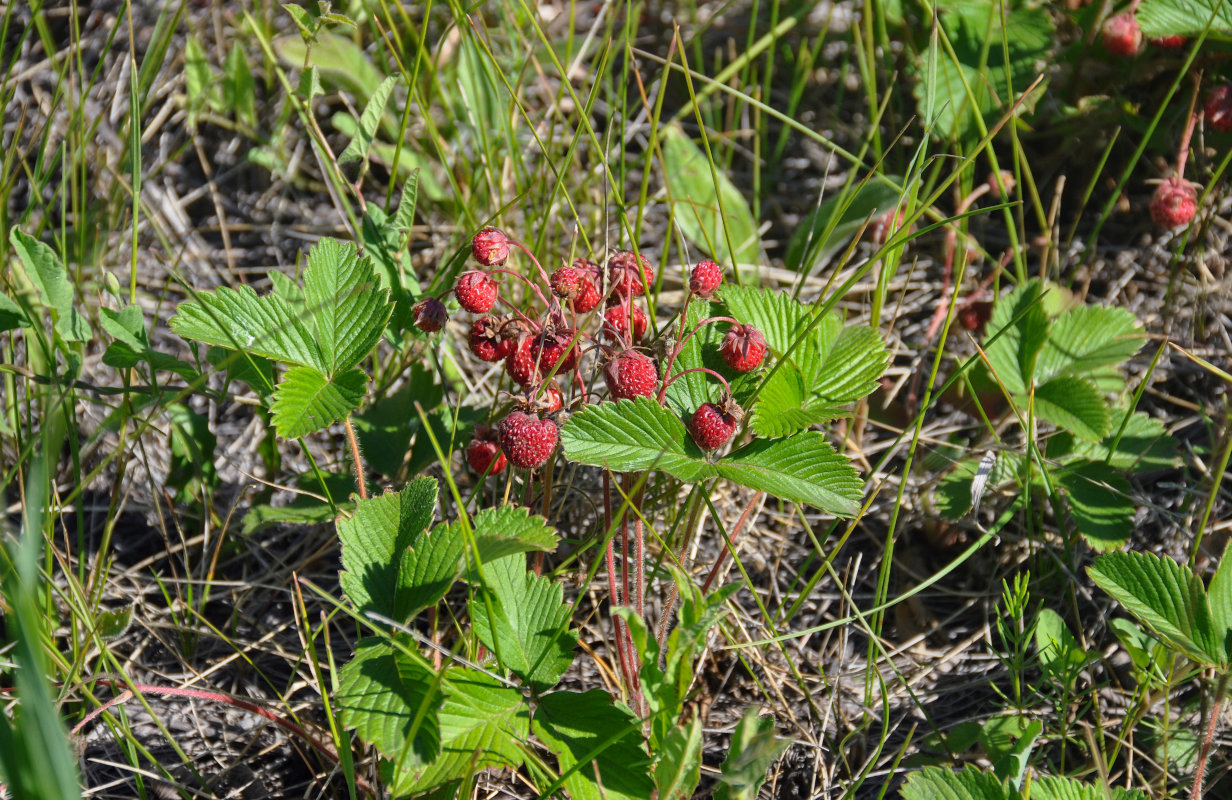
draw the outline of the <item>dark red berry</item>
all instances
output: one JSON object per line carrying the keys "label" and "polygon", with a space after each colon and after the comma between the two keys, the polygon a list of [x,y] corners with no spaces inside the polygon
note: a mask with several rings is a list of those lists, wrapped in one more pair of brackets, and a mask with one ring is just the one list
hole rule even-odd
{"label": "dark red berry", "polygon": [[1139,50],[1142,40],[1142,33],[1134,13],[1130,11],[1111,16],[1104,24],[1102,38],[1106,49],[1113,55],[1124,57],[1134,56]]}
{"label": "dark red berry", "polygon": [[507,353],[505,365],[506,370],[512,380],[519,386],[529,386],[537,384],[542,377],[537,367],[534,341],[531,336],[524,335],[512,341],[507,347]]}
{"label": "dark red berry", "polygon": [[1215,130],[1221,132],[1232,132],[1232,87],[1224,85],[1215,89],[1208,94],[1204,106],[1204,112],[1206,124]]}
{"label": "dark red berry", "polygon": [[472,470],[480,474],[499,474],[506,468],[507,460],[499,445],[496,433],[486,425],[477,425],[474,437],[466,446],[466,459]]}
{"label": "dark red berry", "polygon": [[497,282],[487,273],[477,270],[471,270],[462,274],[456,283],[454,293],[459,303],[464,309],[473,313],[484,314],[491,310],[497,300],[499,288]]}
{"label": "dark red berry", "polygon": [[497,228],[488,226],[484,228],[475,235],[472,240],[472,254],[476,261],[485,266],[496,266],[502,264],[507,260],[510,250],[509,240],[505,233]]}
{"label": "dark red berry", "polygon": [[536,415],[513,410],[498,426],[499,440],[501,448],[514,466],[526,469],[535,469],[544,466],[550,458],[558,443],[559,433],[554,421],[541,419]]}
{"label": "dark red berry", "polygon": [[957,310],[957,316],[960,323],[966,330],[977,333],[983,330],[991,315],[993,304],[987,300],[965,303]]}
{"label": "dark red berry", "polygon": [[412,309],[414,325],[422,331],[429,333],[440,331],[448,320],[448,312],[444,304],[438,299],[434,297],[426,297],[414,305]]}
{"label": "dark red berry", "polygon": [[1194,218],[1197,208],[1197,196],[1194,185],[1178,176],[1172,176],[1164,181],[1155,191],[1150,204],[1150,213],[1153,220],[1162,227],[1173,228],[1189,224]]}
{"label": "dark red berry", "polygon": [[761,332],[751,325],[737,325],[732,326],[725,335],[720,347],[720,354],[727,365],[738,372],[749,372],[760,366],[764,359],[767,348],[766,340]]}
{"label": "dark red berry", "polygon": [[1161,37],[1150,40],[1153,45],[1163,49],[1177,49],[1183,47],[1187,41],[1186,37],[1179,35]]}
{"label": "dark red berry", "polygon": [[550,276],[550,282],[553,293],[561,299],[572,303],[573,310],[578,313],[586,313],[592,310],[599,304],[601,297],[596,282],[598,267],[582,259],[576,259],[573,265],[559,268]]}
{"label": "dark red berry", "polygon": [[[622,343],[635,343],[644,337],[648,328],[648,318],[645,312],[637,305],[631,305],[628,313],[622,305],[615,305],[607,309],[604,315],[603,334],[607,339]],[[630,316],[633,324],[633,336],[631,342],[628,337]]]}
{"label": "dark red berry", "polygon": [[500,320],[486,315],[473,322],[468,337],[468,344],[471,351],[483,361],[493,363],[499,361],[507,355],[504,344],[499,335]]}
{"label": "dark red berry", "polygon": [[537,338],[533,355],[538,362],[540,374],[547,375],[554,372],[558,374],[572,371],[577,368],[580,343],[575,332],[567,329],[560,330],[549,327]]}
{"label": "dark red berry", "polygon": [[554,382],[549,382],[545,386],[542,394],[539,399],[541,403],[545,413],[553,413],[562,409],[564,404],[564,400],[563,395],[559,387]]}
{"label": "dark red berry", "polygon": [[700,449],[709,451],[718,449],[728,443],[735,434],[743,414],[739,406],[730,398],[726,398],[718,404],[704,403],[698,408],[689,421],[688,428],[693,439]]}
{"label": "dark red berry", "polygon": [[655,362],[644,354],[631,350],[627,350],[614,356],[604,367],[605,379],[613,399],[632,399],[640,396],[651,397],[658,388],[658,374]]}
{"label": "dark red berry", "polygon": [[723,276],[722,268],[714,261],[700,261],[692,270],[689,283],[689,289],[692,294],[704,298],[710,298],[722,282]]}
{"label": "dark red berry", "polygon": [[630,251],[617,251],[608,260],[608,274],[615,293],[621,296],[643,295],[648,287],[654,280],[654,272],[649,260],[643,256],[637,255]]}

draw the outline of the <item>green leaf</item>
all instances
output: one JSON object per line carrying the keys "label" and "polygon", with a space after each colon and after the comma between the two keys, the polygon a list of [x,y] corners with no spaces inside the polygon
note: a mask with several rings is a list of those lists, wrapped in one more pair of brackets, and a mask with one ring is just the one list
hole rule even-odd
{"label": "green leaf", "polygon": [[382,82],[383,76],[363,49],[349,38],[330,32],[320,32],[310,52],[301,35],[282,36],[273,40],[273,48],[285,66],[295,69],[304,68],[306,55],[308,64],[315,67],[322,81],[331,86],[344,89],[354,94],[358,102],[366,104]]}
{"label": "green leaf", "polygon": [[167,405],[169,453],[169,467],[165,482],[167,486],[177,489],[176,498],[195,494],[203,487],[217,486],[218,477],[214,462],[217,439],[209,427],[209,418],[195,412],[180,402]]}
{"label": "green leaf", "polygon": [[29,327],[30,323],[21,307],[6,295],[0,294],[0,333],[22,327]]}
{"label": "green leaf", "polygon": [[1140,349],[1145,337],[1136,322],[1134,315],[1125,309],[1086,306],[1066,312],[1052,321],[1048,339],[1040,353],[1036,369],[1037,381],[1044,382],[1055,376],[1064,375],[1087,377],[1099,367],[1121,365]]}
{"label": "green leaf", "polygon": [[1140,672],[1149,673],[1154,668],[1163,663],[1166,655],[1164,645],[1137,623],[1119,617],[1110,621],[1109,625],[1129,655],[1136,669]]}
{"label": "green leaf", "polygon": [[360,612],[375,611],[399,621],[403,619],[400,613],[408,608],[408,602],[402,596],[405,592],[399,581],[401,554],[421,540],[432,520],[437,499],[437,483],[431,478],[418,478],[402,490],[358,501],[353,516],[337,518],[337,526],[343,571],[340,575],[340,583],[348,599]]}
{"label": "green leaf", "polygon": [[901,177],[892,175],[881,181],[875,176],[863,183],[852,186],[850,190],[827,199],[803,219],[789,241],[784,259],[786,268],[801,272],[810,273],[844,247],[847,241],[865,225],[866,220],[874,219],[898,206],[902,198],[902,190],[892,185],[901,183]]}
{"label": "green leaf", "polygon": [[181,303],[169,323],[173,331],[185,338],[228,349],[252,353],[272,359],[313,368],[319,372],[328,372],[328,366],[310,332],[300,317],[285,300],[275,295],[259,296],[246,284],[237,290],[226,287],[198,294],[196,299]]}
{"label": "green leaf", "polygon": [[309,366],[292,366],[284,374],[275,391],[271,405],[272,421],[280,437],[292,439],[320,430],[344,418],[362,403],[366,387],[366,376],[362,371],[354,369],[343,372],[332,380]]}
{"label": "green leaf", "polygon": [[188,102],[187,115],[190,126],[195,126],[201,110],[207,106],[216,103],[218,89],[210,63],[202,46],[195,36],[188,35],[185,45],[185,62],[184,69],[186,98]]}
{"label": "green leaf", "polygon": [[1019,287],[996,303],[989,321],[985,341],[985,352],[992,370],[1010,393],[1025,394],[1035,372],[1036,359],[1048,336],[1049,322],[1042,303],[1043,288],[1041,282],[1033,280]]}
{"label": "green leaf", "polygon": [[559,538],[555,531],[542,516],[532,516],[528,508],[502,505],[497,507],[482,510],[471,520],[480,561],[485,564],[510,555],[534,551],[554,552]]}
{"label": "green leaf", "polygon": [[395,772],[393,784],[395,794],[419,792],[487,767],[517,768],[523,761],[522,747],[529,734],[529,717],[526,703],[517,691],[503,686],[490,677],[468,669],[454,668],[445,673],[445,690],[448,696],[439,711],[441,755],[429,765]]}
{"label": "green leaf", "polygon": [[392,310],[388,302],[389,292],[379,288],[376,273],[368,256],[359,256],[354,245],[327,238],[319,241],[309,252],[305,274],[305,301],[315,324],[316,340],[326,366],[325,374],[334,375],[358,364],[371,350],[380,338]]}
{"label": "green leaf", "polygon": [[440,754],[441,732],[438,711],[444,699],[430,667],[409,653],[394,649],[388,642],[365,638],[358,643],[355,657],[340,669],[337,702],[342,710],[343,723],[356,731],[361,740],[371,744],[386,757],[408,768],[428,764]]}
{"label": "green leaf", "polygon": [[722,770],[714,796],[716,800],[755,800],[758,790],[765,779],[767,769],[774,764],[791,742],[775,737],[773,716],[759,716],[756,709],[749,708],[733,733],[729,752],[722,766]]}
{"label": "green leaf", "polygon": [[282,8],[287,11],[298,29],[301,37],[304,42],[310,42],[314,40],[317,27],[317,23],[311,14],[302,7],[294,3],[283,3]]}
{"label": "green leaf", "polygon": [[[949,38],[953,54],[940,41],[930,42],[915,63],[915,94],[921,115],[940,138],[970,141],[978,138],[977,115],[990,127],[1026,90],[1052,56],[1054,29],[1048,10],[1034,6],[1004,7],[992,0],[975,0],[945,6],[940,13],[941,32]],[[1042,85],[1035,95],[1015,109],[1018,114],[1030,111],[1043,89]],[[935,75],[930,69],[935,61]]]}
{"label": "green leaf", "polygon": [[1143,0],[1135,12],[1144,36],[1151,39],[1177,35],[1194,37],[1210,25],[1210,33],[1225,38],[1232,36],[1232,7],[1221,0]]}
{"label": "green leaf", "polygon": [[567,628],[573,607],[563,602],[563,584],[528,572],[524,554],[515,554],[482,564],[484,595],[475,597],[469,605],[475,635],[496,654],[502,664],[536,692],[543,692],[552,687],[573,662],[577,635]]}
{"label": "green leaf", "polygon": [[1212,612],[1212,623],[1217,641],[1222,641],[1224,649],[1222,664],[1232,664],[1232,557],[1232,545],[1228,545],[1219,561],[1218,566],[1208,588],[1209,601]]}
{"label": "green leaf", "polygon": [[832,418],[824,405],[815,402],[808,392],[804,378],[795,367],[783,364],[767,379],[758,395],[750,416],[750,427],[759,436],[766,438],[781,438]]}
{"label": "green leaf", "polygon": [[372,94],[366,105],[359,121],[358,131],[337,159],[340,164],[366,159],[370,145],[374,138],[383,115],[385,106],[391,93],[397,82],[397,77],[390,76],[384,79]]}
{"label": "green leaf", "polygon": [[751,488],[765,491],[778,498],[812,505],[826,512],[839,516],[852,516],[858,511],[863,483],[846,458],[836,453],[820,432],[805,432],[786,439],[774,441],[756,440],[723,458],[716,465],[718,473],[732,481]]}
{"label": "green leaf", "polygon": [[1043,775],[1031,781],[1031,800],[1148,800],[1148,795],[1138,790],[1094,784],[1083,783],[1071,778],[1047,775]]}
{"label": "green leaf", "polygon": [[1174,647],[1183,650],[1192,658],[1202,663],[1219,664],[1226,658],[1223,637],[1217,634],[1207,596],[1201,582],[1188,567],[1179,564],[1171,559],[1140,552],[1119,552],[1099,556],[1087,572],[1097,585]]}
{"label": "green leaf", "polygon": [[189,364],[176,357],[150,349],[141,307],[129,305],[118,311],[100,307],[100,323],[103,329],[117,340],[108,346],[103,356],[103,363],[118,369],[131,368],[142,362],[148,363],[153,369],[172,372],[187,381],[194,381],[200,374]]}
{"label": "green leaf", "polygon": [[585,692],[558,692],[542,696],[532,724],[533,731],[557,757],[568,796],[576,800],[642,800],[651,796],[654,786],[650,773],[650,760],[641,745],[640,727],[637,718],[625,708],[614,706],[607,692],[595,689]]}
{"label": "green leaf", "polygon": [[954,772],[938,767],[929,767],[909,775],[901,791],[903,800],[1017,800],[1019,794],[1008,787],[994,774],[982,771],[970,764],[959,772]]}
{"label": "green leaf", "polygon": [[466,539],[460,525],[456,522],[451,524],[439,524],[401,553],[398,569],[396,606],[393,618],[398,621],[410,620],[423,609],[434,605],[444,597],[459,576],[462,558],[466,545]]}
{"label": "green leaf", "polygon": [[240,44],[236,43],[228,55],[224,64],[222,87],[224,106],[236,115],[237,119],[254,128],[256,123],[254,81],[245,55]]}
{"label": "green leaf", "polygon": [[1038,613],[1035,628],[1035,644],[1043,672],[1058,686],[1071,686],[1078,673],[1088,664],[1089,659],[1086,652],[1072,634],[1061,617],[1051,609],[1043,608]]}
{"label": "green leaf", "polygon": [[39,293],[43,305],[54,310],[54,330],[66,341],[89,341],[92,337],[88,324],[73,306],[74,292],[72,284],[67,280],[65,269],[59,258],[49,246],[15,227],[10,230],[10,241],[29,279]]}
{"label": "green leaf", "polygon": [[799,370],[809,383],[821,370],[822,355],[829,352],[843,327],[836,313],[827,314],[806,336],[805,332],[816,317],[814,310],[803,305],[784,292],[732,286],[725,286],[718,294],[733,318],[757,328],[765,336],[769,349],[780,357],[804,336],[803,341],[792,352],[789,362]]}
{"label": "green leaf", "polygon": [[720,168],[712,169],[706,155],[676,124],[661,129],[666,186],[672,207],[673,218],[687,239],[722,265],[756,265],[760,259],[760,241],[756,222],[743,196]]}
{"label": "green leaf", "polygon": [[[705,324],[694,335],[686,339],[672,367],[673,374],[706,367],[722,372],[726,367],[718,353],[722,332],[716,324]],[[681,376],[672,381],[668,388],[665,399],[669,407],[681,416],[690,415],[704,403],[715,400],[716,382],[703,373],[693,372]],[[688,306],[685,333],[695,329],[700,321],[720,314],[719,306],[714,303],[696,298]]]}
{"label": "green leaf", "polygon": [[673,727],[668,733],[659,752],[654,777],[660,800],[687,800],[692,797],[700,780],[702,737],[700,717],[695,716],[686,726]]}
{"label": "green leaf", "polygon": [[827,409],[835,416],[839,415],[838,408],[868,395],[878,387],[878,380],[884,372],[889,361],[889,354],[880,334],[868,326],[847,326],[840,331],[832,346],[823,353],[823,360],[810,388],[813,396],[824,402]]}
{"label": "green leaf", "polygon": [[614,471],[623,472],[655,468],[687,482],[695,482],[716,475],[715,467],[705,460],[702,452],[693,441],[685,426],[676,415],[649,398],[640,398],[586,406],[583,410],[571,416],[561,429],[561,441],[567,458],[578,463],[607,467]]}
{"label": "green leaf", "polygon": [[1053,477],[1066,491],[1071,512],[1079,531],[1090,546],[1099,551],[1111,550],[1127,542],[1131,536],[1134,505],[1129,494],[1131,488],[1123,476],[1112,468],[1100,463],[1086,463],[1067,469],[1053,470]]}
{"label": "green leaf", "polygon": [[[1047,457],[1052,460],[1082,460],[1106,462],[1111,466],[1130,474],[1174,468],[1178,464],[1176,442],[1167,432],[1162,422],[1141,412],[1134,412],[1125,423],[1125,408],[1112,408],[1109,427],[1110,433],[1100,443],[1077,439],[1067,431],[1061,431],[1048,439],[1046,450]],[[1118,431],[1121,437],[1116,442]],[[1116,450],[1112,449],[1115,440]]]}
{"label": "green leaf", "polygon": [[1059,376],[1039,385],[1035,393],[1035,410],[1036,416],[1089,441],[1098,442],[1110,432],[1111,426],[1109,410],[1097,387],[1087,379],[1074,376]]}

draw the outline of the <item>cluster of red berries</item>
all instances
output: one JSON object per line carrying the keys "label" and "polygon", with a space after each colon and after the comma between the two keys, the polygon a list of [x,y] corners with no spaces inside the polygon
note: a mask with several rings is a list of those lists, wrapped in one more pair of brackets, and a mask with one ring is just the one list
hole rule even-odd
{"label": "cluster of red berries", "polygon": [[1200,110],[1190,117],[1185,134],[1182,139],[1175,173],[1160,183],[1152,197],[1149,208],[1152,219],[1161,227],[1174,228],[1190,224],[1196,215],[1198,204],[1197,185],[1184,178],[1184,170],[1187,159],[1190,139],[1199,115],[1203,117],[1207,126],[1212,130],[1222,133],[1232,132],[1232,86],[1221,85],[1208,93]]}
{"label": "cluster of red berries", "polygon": [[[1105,47],[1111,54],[1122,57],[1135,56],[1141,49],[1144,38],[1136,16],[1136,9],[1132,7],[1128,11],[1108,17],[1103,27],[1102,38]],[[1166,36],[1149,40],[1151,44],[1163,49],[1177,49],[1187,44],[1184,36]]]}
{"label": "cluster of red berries", "polygon": [[[483,362],[499,363],[517,389],[513,409],[494,427],[479,425],[466,449],[467,464],[479,474],[500,474],[509,464],[524,469],[539,469],[549,461],[559,442],[558,421],[565,412],[565,397],[558,380],[578,387],[571,407],[595,398],[578,373],[586,354],[596,352],[610,399],[619,401],[648,396],[663,404],[667,386],[676,377],[668,374],[687,337],[683,335],[660,362],[641,343],[649,331],[649,318],[639,301],[658,278],[648,258],[628,250],[611,253],[603,267],[587,258],[578,258],[548,275],[528,249],[497,228],[486,227],[472,238],[472,257],[482,267],[461,273],[452,291],[461,309],[478,316],[469,324],[468,349]],[[726,387],[718,403],[703,403],[687,424],[697,446],[707,451],[721,448],[733,439],[744,416],[721,375],[712,372]],[[761,331],[727,317],[702,321],[730,323],[718,351],[731,370],[748,373],[762,365],[768,348]],[[710,299],[723,282],[723,268],[711,261],[702,261],[691,270],[688,298]],[[429,296],[414,306],[414,324],[426,333],[442,330],[449,316],[443,299]],[[543,307],[540,313],[529,313],[500,292],[505,276],[524,283]],[[533,263],[539,277],[536,282],[505,266],[514,249],[522,251]],[[586,330],[593,319],[598,330],[594,335]],[[499,303],[506,307],[504,316],[495,311]]]}

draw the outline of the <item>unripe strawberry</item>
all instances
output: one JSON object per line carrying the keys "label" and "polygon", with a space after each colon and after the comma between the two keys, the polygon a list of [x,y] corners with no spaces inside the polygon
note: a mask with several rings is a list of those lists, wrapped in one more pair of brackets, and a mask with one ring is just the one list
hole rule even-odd
{"label": "unripe strawberry", "polygon": [[689,421],[688,430],[698,447],[707,451],[715,450],[727,444],[733,437],[743,416],[743,412],[731,397],[725,397],[719,404],[705,403],[698,408]]}
{"label": "unripe strawberry", "polygon": [[[615,305],[608,308],[604,315],[603,334],[607,339],[621,343],[636,343],[644,337],[648,329],[648,318],[645,312],[637,305],[631,305],[628,314],[621,305]],[[633,326],[633,337],[629,341],[629,325],[631,315]]]}
{"label": "unripe strawberry", "polygon": [[648,285],[654,283],[654,271],[647,257],[637,255],[630,251],[617,251],[608,260],[608,276],[616,294],[623,296],[639,296],[644,294]]}
{"label": "unripe strawberry", "polygon": [[498,443],[496,433],[486,425],[476,425],[474,438],[466,446],[466,457],[468,464],[475,473],[497,475],[506,468],[507,460]]}
{"label": "unripe strawberry", "polygon": [[614,356],[604,367],[605,379],[613,399],[632,399],[640,396],[651,397],[658,388],[658,378],[657,367],[654,361],[642,353],[632,350],[627,350]]}
{"label": "unripe strawberry", "polygon": [[1150,204],[1150,213],[1153,220],[1162,227],[1173,228],[1189,224],[1194,218],[1197,208],[1197,196],[1194,185],[1175,175],[1165,180],[1155,191]]}
{"label": "unripe strawberry", "polygon": [[503,264],[507,260],[510,250],[509,240],[504,232],[497,228],[489,226],[482,229],[472,238],[472,254],[476,261],[485,266],[495,266]]}
{"label": "unripe strawberry", "polygon": [[471,270],[462,274],[456,283],[454,293],[459,303],[464,309],[473,313],[484,314],[491,310],[497,300],[499,288],[495,280],[487,273],[477,270]]}
{"label": "unripe strawberry", "polygon": [[541,375],[538,369],[535,354],[534,341],[530,336],[524,335],[515,339],[508,345],[505,366],[507,372],[512,380],[519,386],[529,386],[539,383]]}
{"label": "unripe strawberry", "polygon": [[1206,124],[1215,130],[1221,132],[1232,132],[1232,87],[1224,85],[1215,89],[1208,94],[1204,106],[1204,112]]}
{"label": "unripe strawberry", "polygon": [[1111,16],[1104,24],[1102,38],[1106,49],[1113,55],[1124,57],[1134,56],[1139,50],[1142,40],[1142,33],[1134,13],[1130,11]]}
{"label": "unripe strawberry", "polygon": [[413,323],[420,330],[429,333],[436,332],[443,328],[448,319],[448,312],[444,304],[438,298],[429,296],[424,298],[412,307]]}
{"label": "unripe strawberry", "polygon": [[474,322],[468,336],[468,344],[471,351],[483,361],[494,363],[499,361],[507,355],[504,343],[500,337],[499,331],[500,321],[493,317],[485,315]]}
{"label": "unripe strawberry", "polygon": [[706,260],[700,262],[693,268],[690,276],[689,287],[690,292],[699,297],[710,298],[722,282],[723,276],[722,268],[715,262]]}
{"label": "unripe strawberry", "polygon": [[753,326],[736,324],[732,326],[725,335],[720,347],[720,354],[727,365],[738,372],[750,372],[762,364],[766,353],[767,344],[763,334]]}
{"label": "unripe strawberry", "polygon": [[498,426],[499,440],[501,448],[514,466],[526,469],[538,469],[547,463],[556,447],[559,437],[559,430],[553,421],[541,419],[536,415],[513,410]]}

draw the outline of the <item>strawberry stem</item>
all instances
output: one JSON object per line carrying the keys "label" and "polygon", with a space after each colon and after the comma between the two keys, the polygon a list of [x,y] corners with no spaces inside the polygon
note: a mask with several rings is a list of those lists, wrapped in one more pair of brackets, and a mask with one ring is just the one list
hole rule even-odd
{"label": "strawberry stem", "polygon": [[660,394],[665,396],[667,387],[677,379],[686,374],[701,372],[706,373],[718,379],[723,385],[727,394],[731,394],[730,385],[722,375],[708,368],[701,367],[684,370],[672,376],[665,381]]}

